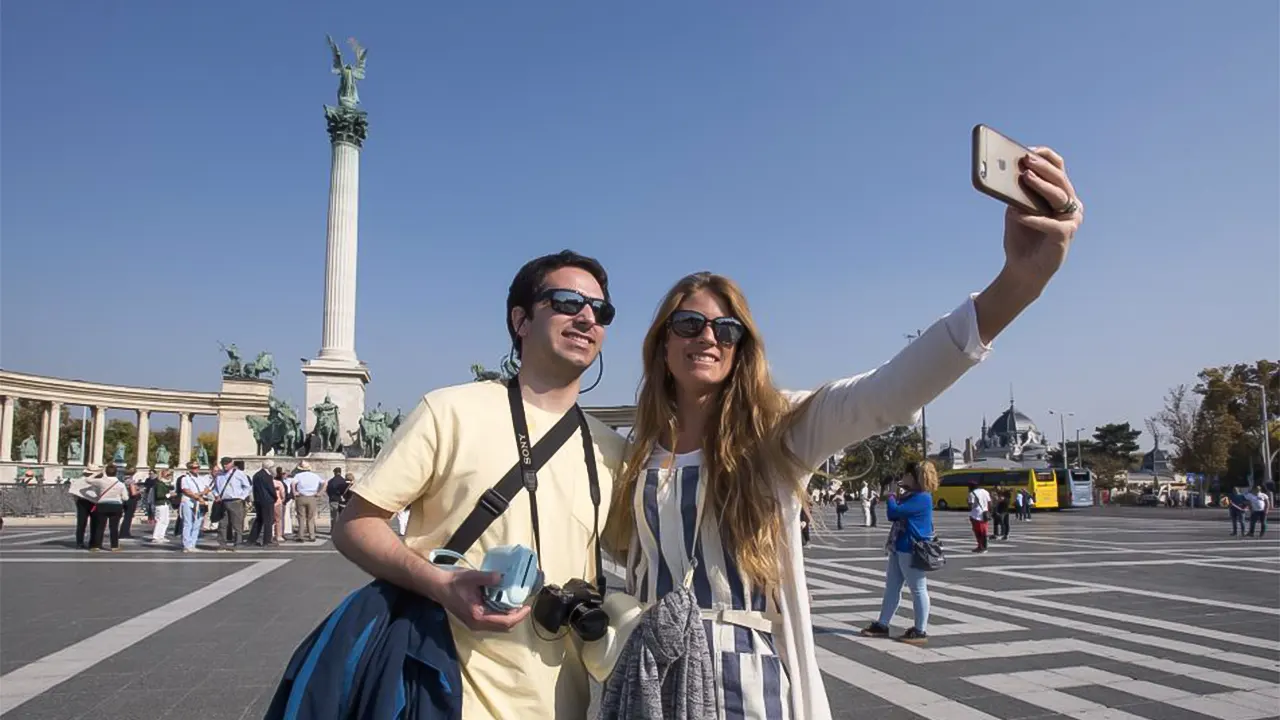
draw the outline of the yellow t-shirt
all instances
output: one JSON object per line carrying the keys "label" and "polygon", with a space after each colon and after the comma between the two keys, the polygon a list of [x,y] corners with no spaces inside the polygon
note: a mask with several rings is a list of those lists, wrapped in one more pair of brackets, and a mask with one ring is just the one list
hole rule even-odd
{"label": "yellow t-shirt", "polygon": [[[423,556],[443,546],[480,499],[518,460],[507,389],[502,383],[480,381],[429,392],[404,422],[371,469],[351,491],[390,513],[410,508],[406,545]],[[528,718],[584,719],[590,700],[588,678],[570,634],[549,642],[537,637],[531,617],[507,633],[473,632],[449,616],[462,668],[464,717],[509,720]],[[578,429],[538,473],[538,511],[542,550],[540,557],[546,583],[562,585],[572,577],[595,581],[593,515],[581,435]],[[522,490],[465,555],[478,568],[488,548],[514,543],[535,547],[528,494]],[[600,526],[607,517],[613,479],[621,464],[626,440],[595,418],[588,415],[601,487]],[[532,443],[536,443],[560,417],[524,403]]]}

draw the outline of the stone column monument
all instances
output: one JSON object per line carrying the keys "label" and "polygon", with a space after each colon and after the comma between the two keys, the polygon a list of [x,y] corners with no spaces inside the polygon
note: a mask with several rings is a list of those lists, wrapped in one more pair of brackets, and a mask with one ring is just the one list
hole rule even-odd
{"label": "stone column monument", "polygon": [[[355,322],[360,150],[367,135],[367,113],[361,109],[355,81],[363,79],[367,51],[352,38],[349,42],[355,54],[356,65],[344,65],[340,49],[329,36],[328,40],[333,56],[333,73],[339,75],[338,105],[324,107],[332,151],[327,233],[325,290],[322,343],[318,356],[304,363],[302,369],[306,382],[306,407],[331,402],[338,407],[339,435],[341,444],[349,444],[364,410],[365,387],[371,378],[368,369],[357,357],[355,350]],[[315,427],[315,414],[305,413],[305,431],[308,435]]]}

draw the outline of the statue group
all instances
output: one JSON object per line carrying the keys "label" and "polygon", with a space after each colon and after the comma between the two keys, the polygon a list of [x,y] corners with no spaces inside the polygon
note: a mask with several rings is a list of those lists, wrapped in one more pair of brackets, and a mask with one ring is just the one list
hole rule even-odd
{"label": "statue group", "polygon": [[312,433],[305,435],[295,412],[290,406],[273,397],[269,401],[269,413],[268,417],[250,416],[245,419],[252,430],[260,455],[296,456],[324,452],[371,458],[376,456],[403,420],[400,411],[393,417],[379,407],[367,412],[360,418],[358,430],[350,433],[352,442],[343,444],[340,431],[340,408],[327,394],[323,401],[311,407],[315,420]]}
{"label": "statue group", "polygon": [[388,413],[381,410],[380,403],[375,410],[368,411],[361,417],[358,430],[352,433],[364,458],[375,458],[389,440],[402,421],[402,415],[399,410],[393,419]]}
{"label": "statue group", "polygon": [[275,365],[271,353],[264,351],[259,353],[255,359],[248,363],[243,363],[237,346],[233,343],[229,346],[220,346],[222,351],[226,354],[228,359],[222,369],[223,377],[229,379],[269,379],[278,376],[278,370]]}
{"label": "statue group", "polygon": [[250,427],[258,447],[258,454],[295,455],[301,438],[301,425],[293,408],[272,396],[269,400],[268,416],[264,418],[260,416],[247,416],[246,421]]}

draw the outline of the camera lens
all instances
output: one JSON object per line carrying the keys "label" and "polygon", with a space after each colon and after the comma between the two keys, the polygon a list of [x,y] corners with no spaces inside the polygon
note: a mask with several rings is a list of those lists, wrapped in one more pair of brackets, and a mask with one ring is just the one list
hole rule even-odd
{"label": "camera lens", "polygon": [[571,626],[583,640],[589,642],[599,640],[605,636],[609,623],[608,615],[600,607],[590,608],[580,604],[573,611],[571,615]]}

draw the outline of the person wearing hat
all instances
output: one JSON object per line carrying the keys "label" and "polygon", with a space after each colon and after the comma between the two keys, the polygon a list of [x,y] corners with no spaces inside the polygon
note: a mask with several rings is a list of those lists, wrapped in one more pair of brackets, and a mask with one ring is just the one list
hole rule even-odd
{"label": "person wearing hat", "polygon": [[182,534],[183,552],[194,552],[197,548],[203,519],[208,506],[211,489],[211,478],[200,473],[199,463],[195,460],[188,462],[185,473],[179,476],[175,482],[175,489],[181,498],[179,509],[182,525]]}
{"label": "person wearing hat", "polygon": [[85,535],[89,525],[90,514],[93,506],[93,501],[81,494],[90,479],[102,476],[102,469],[89,464],[85,469],[84,474],[80,479],[72,481],[69,485],[68,492],[72,494],[76,509],[75,549],[86,549]]}
{"label": "person wearing hat", "polygon": [[129,498],[129,494],[114,465],[108,465],[103,473],[90,478],[82,494],[94,500],[90,516],[90,534],[89,551],[94,552],[101,550],[105,531],[109,528],[111,551],[119,551],[119,536],[121,519],[124,513],[124,505]]}
{"label": "person wearing hat", "polygon": [[298,466],[299,471],[294,478],[294,492],[297,511],[297,539],[302,542],[313,542],[317,539],[316,532],[316,527],[318,516],[318,500],[325,487],[325,483],[322,477],[311,470],[309,463],[304,460]]}

